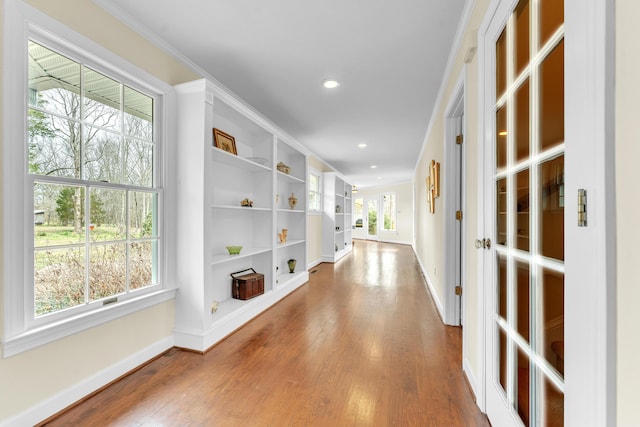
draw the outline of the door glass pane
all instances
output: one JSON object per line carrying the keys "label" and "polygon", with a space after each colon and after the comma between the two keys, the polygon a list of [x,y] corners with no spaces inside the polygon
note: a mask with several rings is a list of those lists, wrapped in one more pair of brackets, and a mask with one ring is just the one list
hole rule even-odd
{"label": "door glass pane", "polygon": [[498,287],[497,285],[498,293],[498,313],[500,317],[506,320],[507,318],[507,264],[507,260],[503,255],[498,255]]}
{"label": "door glass pane", "polygon": [[496,98],[498,99],[503,94],[506,89],[507,79],[507,43],[506,28],[500,36],[496,44]]}
{"label": "door glass pane", "polygon": [[543,46],[549,39],[552,34],[556,31],[564,21],[564,0],[539,0],[540,4],[540,45]]}
{"label": "door glass pane", "polygon": [[556,369],[560,376],[564,376],[564,275],[560,273],[544,268],[542,268],[541,296],[543,301],[543,311],[539,329],[543,331],[543,345],[541,351],[542,354],[552,367]]}
{"label": "door glass pane", "polygon": [[517,261],[516,264],[517,292],[517,312],[516,314],[517,330],[521,337],[525,339],[527,343],[529,342],[530,318],[530,276],[529,265],[526,263]]}
{"label": "door glass pane", "polygon": [[564,260],[564,156],[560,156],[556,158],[542,163],[539,168],[540,184],[539,194],[540,200],[539,225],[540,247],[540,251],[543,256],[560,260]]}
{"label": "door glass pane", "polygon": [[552,382],[548,378],[544,377],[542,379],[543,383],[542,390],[542,401],[541,405],[542,421],[541,425],[548,427],[560,427],[564,425],[564,396],[562,392],[558,390]]}
{"label": "door glass pane", "polygon": [[497,243],[501,245],[506,245],[507,241],[507,183],[506,179],[501,179],[497,181],[496,188],[496,202],[497,204],[496,209]]}
{"label": "door glass pane", "polygon": [[564,42],[562,41],[554,49],[540,66],[540,146],[542,151],[564,142]]}
{"label": "door glass pane", "polygon": [[521,250],[529,251],[530,239],[529,221],[530,217],[530,202],[529,179],[529,170],[527,169],[516,174],[516,218],[515,225],[516,247]]}
{"label": "door glass pane", "polygon": [[529,81],[528,78],[516,91],[514,96],[515,114],[514,137],[516,148],[516,162],[520,162],[527,159],[529,157],[530,147],[530,130],[529,105],[530,99],[529,92],[530,88]]}
{"label": "door glass pane", "polygon": [[529,0],[521,0],[516,8],[514,13],[515,17],[514,31],[515,33],[515,44],[514,48],[515,52],[515,75],[517,76],[522,72],[529,62],[529,15]]}
{"label": "door glass pane", "polygon": [[530,410],[531,406],[530,401],[530,365],[529,360],[525,353],[520,348],[518,350],[516,365],[517,372],[515,376],[517,383],[515,388],[516,392],[515,408],[523,423],[526,427],[530,425]]}
{"label": "door glass pane", "polygon": [[377,228],[378,230],[377,221],[378,212],[377,205],[377,200],[368,200],[367,208],[368,222],[368,235],[373,236],[377,236]]}
{"label": "door glass pane", "polygon": [[496,166],[498,170],[504,169],[507,164],[507,125],[507,110],[506,105],[498,109],[496,115],[496,127],[497,131],[496,150]]}
{"label": "door glass pane", "polygon": [[507,354],[507,338],[505,333],[496,323],[496,327],[498,331],[498,356],[499,378],[499,382],[502,387],[502,391],[506,396],[507,384],[507,365],[508,361]]}

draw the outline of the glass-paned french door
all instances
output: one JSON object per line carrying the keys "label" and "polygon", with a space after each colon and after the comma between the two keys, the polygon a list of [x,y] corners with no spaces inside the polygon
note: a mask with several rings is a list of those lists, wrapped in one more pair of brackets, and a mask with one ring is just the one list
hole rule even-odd
{"label": "glass-paned french door", "polygon": [[563,425],[564,401],[564,81],[564,2],[560,0],[520,0],[513,9],[495,43],[495,136],[494,163],[490,167],[495,204],[492,209],[495,226],[493,258],[494,266],[493,296],[495,300],[490,320],[493,350],[492,391],[515,419],[527,426],[550,426]]}

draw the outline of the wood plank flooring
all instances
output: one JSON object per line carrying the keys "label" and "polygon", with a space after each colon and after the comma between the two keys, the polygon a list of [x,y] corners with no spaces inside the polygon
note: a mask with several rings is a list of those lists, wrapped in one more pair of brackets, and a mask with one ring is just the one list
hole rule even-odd
{"label": "wood plank flooring", "polygon": [[352,254],[335,264],[322,264],[312,270],[309,282],[203,355],[172,349],[149,364],[46,423],[51,426],[332,426],[489,426],[488,421],[476,406],[461,369],[461,329],[444,326],[426,289],[410,246],[357,241]]}

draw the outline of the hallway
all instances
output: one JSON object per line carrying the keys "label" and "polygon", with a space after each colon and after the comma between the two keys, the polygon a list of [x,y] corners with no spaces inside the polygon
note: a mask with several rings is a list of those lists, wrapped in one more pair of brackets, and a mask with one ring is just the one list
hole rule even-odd
{"label": "hallway", "polygon": [[489,426],[476,406],[461,369],[461,329],[444,326],[426,289],[411,247],[357,240],[351,255],[335,264],[322,264],[312,269],[309,282],[203,355],[173,349],[46,424],[52,426],[72,425],[257,426]]}

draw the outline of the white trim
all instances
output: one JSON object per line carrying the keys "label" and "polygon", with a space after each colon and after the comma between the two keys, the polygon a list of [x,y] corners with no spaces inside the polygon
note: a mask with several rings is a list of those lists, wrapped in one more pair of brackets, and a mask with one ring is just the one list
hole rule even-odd
{"label": "white trim", "polygon": [[314,261],[311,262],[307,264],[307,270],[310,270],[320,264],[324,262],[322,258],[322,256]]}
{"label": "white trim", "polygon": [[[565,316],[565,376],[566,380],[565,417],[568,426],[616,426],[616,273],[614,145],[614,125],[615,29],[614,2],[595,0],[566,0],[565,5],[565,118],[566,122],[565,195],[565,239],[571,249],[565,251],[566,264],[565,295],[566,301],[573,302],[566,305]],[[587,227],[577,227],[577,210],[574,205],[579,187],[587,190]]]}
{"label": "white trim", "polygon": [[437,118],[436,111],[437,106],[441,104],[445,89],[449,81],[446,77],[452,75],[452,69],[458,54],[465,39],[464,36],[476,2],[476,0],[467,0],[457,29],[455,38],[451,48],[445,69],[442,75],[443,76],[436,100],[434,103],[434,109],[431,114],[420,152],[417,158],[416,164],[414,167],[414,176],[416,175],[428,141],[428,137]]}
{"label": "white trim", "polygon": [[169,336],[160,340],[140,351],[127,357],[72,386],[65,389],[10,418],[0,422],[0,427],[35,425],[79,401],[88,395],[125,375],[148,362],[152,359],[173,347],[173,337]]}
{"label": "white trim", "polygon": [[462,369],[466,376],[468,382],[477,401],[478,382],[474,374],[474,370],[471,365],[467,358],[463,357]]}
{"label": "white trim", "polygon": [[430,294],[435,304],[441,319],[444,319],[444,314],[443,305],[439,298],[437,293],[432,285],[433,281],[432,281],[419,256],[416,249],[415,245],[411,245],[414,252],[415,258],[419,264],[421,271],[425,281],[425,287]]}

